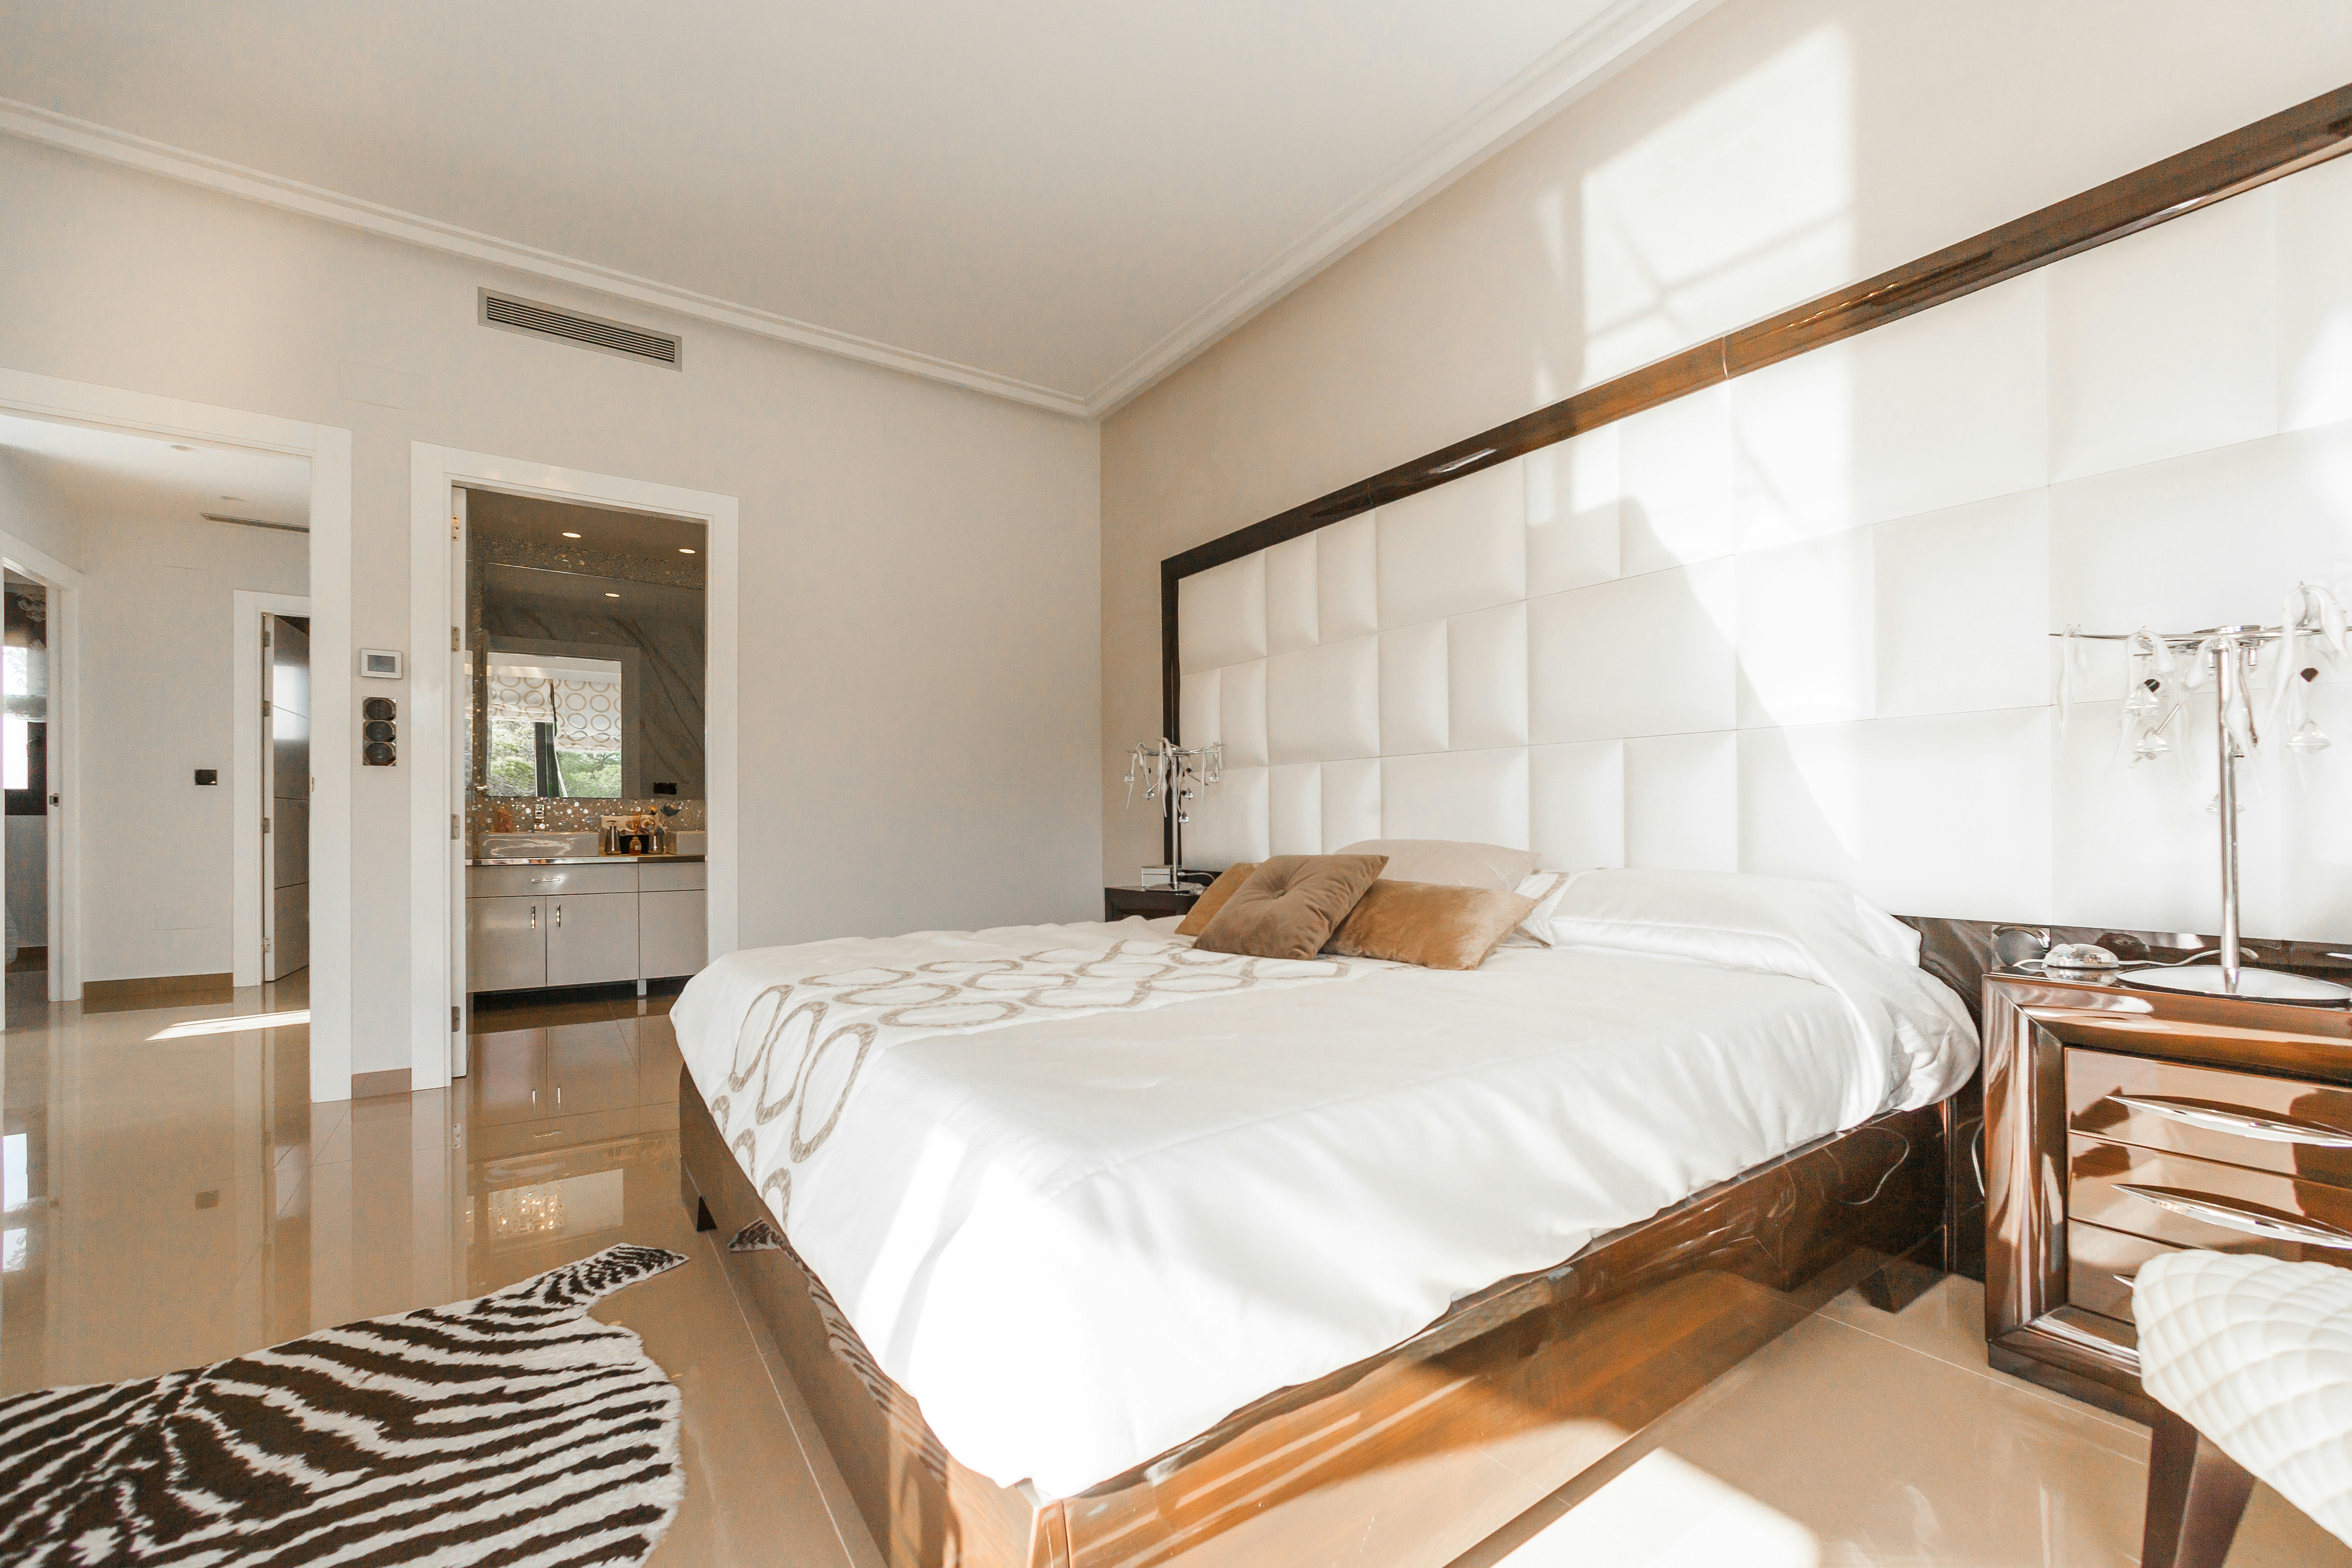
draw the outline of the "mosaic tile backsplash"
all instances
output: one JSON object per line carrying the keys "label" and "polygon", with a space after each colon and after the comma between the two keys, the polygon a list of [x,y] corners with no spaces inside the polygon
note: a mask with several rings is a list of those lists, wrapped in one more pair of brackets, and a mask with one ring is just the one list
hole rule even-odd
{"label": "mosaic tile backsplash", "polygon": [[491,797],[473,795],[467,813],[468,844],[476,846],[484,832],[518,832],[540,829],[567,832],[595,832],[604,816],[657,811],[666,806],[678,807],[677,815],[663,819],[673,831],[707,830],[707,801],[698,798],[657,797],[637,800],[599,800],[541,798]]}

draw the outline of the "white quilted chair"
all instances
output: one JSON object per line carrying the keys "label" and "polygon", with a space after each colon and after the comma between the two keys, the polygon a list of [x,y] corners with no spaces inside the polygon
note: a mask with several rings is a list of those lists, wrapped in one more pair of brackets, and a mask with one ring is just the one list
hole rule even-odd
{"label": "white quilted chair", "polygon": [[2256,1478],[2267,1483],[2336,1537],[2352,1545],[2352,1272],[2334,1266],[2190,1250],[2155,1258],[2138,1269],[2133,1289],[2143,1387],[2164,1410],[2153,1432],[2142,1568],[2221,1568]]}

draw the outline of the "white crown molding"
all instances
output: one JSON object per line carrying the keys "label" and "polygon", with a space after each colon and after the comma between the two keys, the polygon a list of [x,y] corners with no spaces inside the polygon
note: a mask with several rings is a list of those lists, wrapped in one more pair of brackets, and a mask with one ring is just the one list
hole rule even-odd
{"label": "white crown molding", "polygon": [[14,100],[0,98],[0,132],[410,244],[589,289],[761,336],[1063,414],[1087,418],[1087,400],[1082,396],[881,342],[520,244],[284,178]]}
{"label": "white crown molding", "polygon": [[467,258],[775,340],[1062,414],[1098,421],[1445,185],[1518,138],[1670,29],[1712,8],[1721,0],[1619,0],[1418,149],[1357,198],[1228,289],[1087,395],[1061,391],[523,245],[281,177],[11,100],[0,99],[0,132],[446,254]]}
{"label": "white crown molding", "polygon": [[1619,0],[1407,157],[1393,171],[1308,234],[1257,268],[1094,390],[1084,401],[1088,417],[1102,419],[1462,174],[1518,139],[1666,32],[1712,9],[1721,0]]}

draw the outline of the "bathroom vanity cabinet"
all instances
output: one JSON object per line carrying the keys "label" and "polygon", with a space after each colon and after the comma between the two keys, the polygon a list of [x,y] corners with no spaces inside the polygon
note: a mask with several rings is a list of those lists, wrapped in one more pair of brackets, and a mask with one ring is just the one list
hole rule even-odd
{"label": "bathroom vanity cabinet", "polygon": [[692,974],[707,963],[707,868],[702,861],[620,859],[604,863],[477,866],[467,868],[467,991],[473,993],[593,984]]}

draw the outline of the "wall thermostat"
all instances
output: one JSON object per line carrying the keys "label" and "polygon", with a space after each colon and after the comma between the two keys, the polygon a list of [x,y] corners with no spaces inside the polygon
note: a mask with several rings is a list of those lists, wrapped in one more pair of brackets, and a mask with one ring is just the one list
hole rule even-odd
{"label": "wall thermostat", "polygon": [[371,678],[394,679],[403,679],[402,655],[398,650],[362,649],[360,653],[362,676]]}

